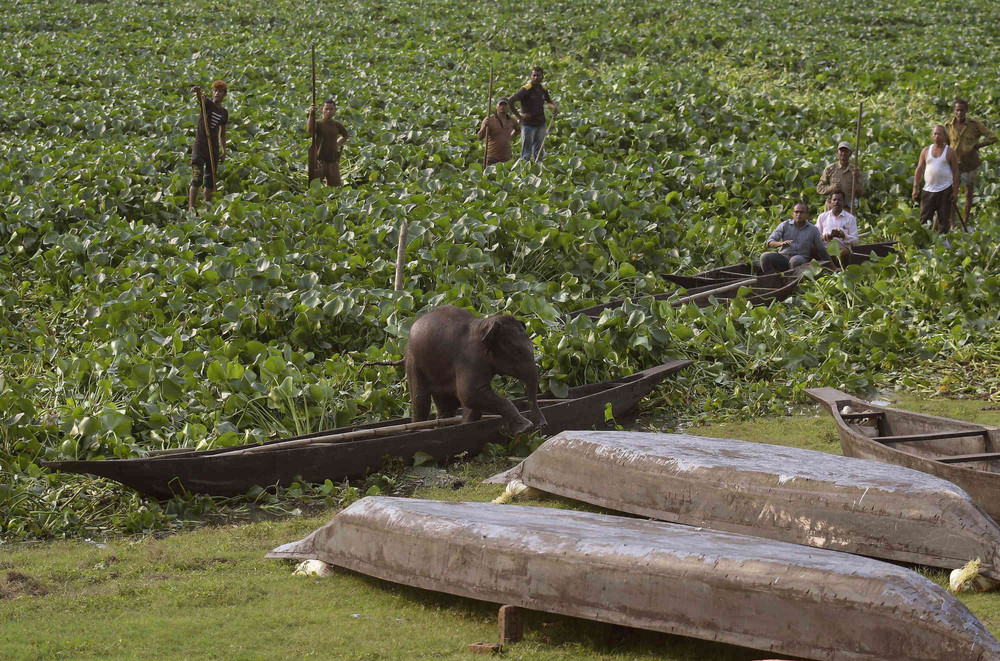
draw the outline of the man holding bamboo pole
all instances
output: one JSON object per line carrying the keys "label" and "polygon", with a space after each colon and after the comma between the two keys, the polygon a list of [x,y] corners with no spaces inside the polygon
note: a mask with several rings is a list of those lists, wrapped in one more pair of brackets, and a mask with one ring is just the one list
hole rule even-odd
{"label": "man holding bamboo pole", "polygon": [[[950,146],[955,150],[959,165],[959,183],[965,186],[965,195],[964,216],[960,216],[964,224],[968,219],[971,212],[978,169],[981,163],[979,151],[981,148],[995,143],[998,139],[985,125],[982,121],[967,116],[968,102],[961,98],[956,98],[953,104],[954,115],[945,125]],[[958,194],[956,189],[956,204]]]}
{"label": "man holding bamboo pole", "polygon": [[[529,82],[508,98],[515,115],[522,125],[522,142],[521,159],[536,161],[540,155],[546,132],[546,121],[544,108],[547,104],[552,110],[553,119],[559,112],[558,107],[552,100],[548,91],[542,84],[544,76],[544,70],[539,66],[534,66],[531,73]],[[519,102],[521,106],[521,112],[517,111],[515,107]]]}
{"label": "man holding bamboo pole", "polygon": [[520,127],[519,122],[511,116],[509,104],[506,98],[501,97],[498,101],[494,112],[484,119],[478,133],[478,137],[487,141],[486,149],[487,151],[485,163],[487,167],[494,164],[509,161],[512,157],[512,142]]}
{"label": "man holding bamboo pole", "polygon": [[[843,141],[838,144],[837,155],[837,161],[829,165],[824,169],[816,188],[818,194],[829,197],[833,192],[839,192],[843,194],[843,206],[848,209],[852,209],[856,198],[863,196],[865,187],[861,173],[857,166],[850,162],[852,155],[852,148],[849,142]],[[825,208],[830,210],[830,203]]]}
{"label": "man holding bamboo pole", "polygon": [[228,91],[225,81],[217,80],[212,85],[212,99],[205,99],[200,88],[196,85],[189,90],[197,96],[199,111],[195,142],[192,149],[192,177],[189,192],[189,211],[195,211],[199,189],[204,182],[205,187],[204,198],[206,202],[211,202],[213,193],[216,189],[216,178],[218,167],[225,159],[226,151],[226,129],[228,122],[228,111],[221,105]]}
{"label": "man holding bamboo pole", "polygon": [[321,108],[322,118],[317,121],[315,104],[310,107],[307,125],[307,132],[317,140],[316,157],[316,166],[317,176],[329,186],[334,187],[343,186],[340,171],[340,163],[343,144],[349,139],[349,134],[343,124],[333,118],[338,108],[334,99],[326,99]]}

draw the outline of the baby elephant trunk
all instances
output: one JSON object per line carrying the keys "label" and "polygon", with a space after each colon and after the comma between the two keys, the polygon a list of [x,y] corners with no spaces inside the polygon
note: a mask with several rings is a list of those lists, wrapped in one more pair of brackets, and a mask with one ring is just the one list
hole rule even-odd
{"label": "baby elephant trunk", "polygon": [[531,418],[537,427],[543,427],[547,425],[547,420],[538,405],[538,381],[537,366],[532,374],[523,379],[527,396],[531,404],[534,414]]}

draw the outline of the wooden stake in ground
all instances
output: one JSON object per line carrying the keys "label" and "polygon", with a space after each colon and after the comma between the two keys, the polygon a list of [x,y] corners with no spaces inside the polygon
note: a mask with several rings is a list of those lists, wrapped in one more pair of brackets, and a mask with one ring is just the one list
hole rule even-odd
{"label": "wooden stake in ground", "polygon": [[[860,177],[861,173],[859,166],[860,146],[860,139],[862,115],[862,102],[859,102],[859,107],[856,134],[855,148],[854,152],[855,160],[855,166],[857,170],[857,176]],[[852,176],[851,187],[851,206],[850,211],[854,216],[855,212],[855,185],[856,180],[854,176]]]}
{"label": "wooden stake in ground", "polygon": [[[315,119],[314,115],[312,141],[308,153],[308,181],[310,182],[318,177],[318,167],[317,158],[318,150],[316,138]],[[313,44],[312,49],[312,107],[316,108],[316,77],[315,54],[315,47]]]}
{"label": "wooden stake in ground", "polygon": [[487,118],[487,128],[485,140],[485,148],[483,165],[484,169],[487,167],[488,161],[489,134],[488,121],[489,116],[493,111],[493,81],[494,71],[492,66],[490,70],[488,99]]}

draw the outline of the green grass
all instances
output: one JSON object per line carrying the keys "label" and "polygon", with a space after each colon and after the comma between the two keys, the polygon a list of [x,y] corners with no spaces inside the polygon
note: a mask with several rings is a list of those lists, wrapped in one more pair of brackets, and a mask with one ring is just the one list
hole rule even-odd
{"label": "green grass", "polygon": [[[336,511],[331,509],[281,520],[212,527],[164,538],[121,538],[102,545],[78,541],[8,546],[0,556],[0,645],[6,659],[70,658],[75,659],[266,659],[289,658],[359,659],[472,659],[466,644],[496,640],[497,605],[415,589],[341,570],[324,579],[292,577],[292,562],[263,559],[270,548],[300,538],[326,522]],[[504,652],[507,659],[587,659],[752,660],[764,654],[737,647],[533,612],[526,614],[525,640]],[[839,452],[831,421],[815,407],[805,407],[794,416],[738,422],[718,422],[684,430],[694,434],[782,444]],[[502,487],[481,484],[482,479],[511,465],[510,459],[477,459],[449,469],[461,479],[459,488],[433,486],[416,489],[415,496],[438,499],[488,501],[500,494]],[[895,403],[904,408],[990,423],[1000,422],[1000,415],[988,401],[901,398]],[[1000,633],[1000,594],[976,594],[959,596],[995,635]],[[543,496],[524,504],[598,511],[571,500]],[[932,581],[946,586],[947,572],[922,570]],[[656,419],[642,416],[636,423],[638,428],[658,429]]]}

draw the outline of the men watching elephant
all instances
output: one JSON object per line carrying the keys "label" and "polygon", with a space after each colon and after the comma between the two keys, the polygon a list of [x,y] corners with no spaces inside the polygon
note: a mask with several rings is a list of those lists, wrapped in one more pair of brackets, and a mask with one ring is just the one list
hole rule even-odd
{"label": "men watching elephant", "polygon": [[771,235],[767,243],[768,248],[779,248],[778,252],[764,252],[760,259],[761,270],[764,274],[782,271],[799,266],[808,262],[813,248],[821,255],[826,255],[826,249],[819,231],[816,226],[808,222],[809,214],[809,206],[804,202],[797,202],[793,208],[793,219],[781,222]]}
{"label": "men watching elephant", "polygon": [[915,172],[912,193],[912,197],[915,201],[919,199],[921,212],[920,217],[922,223],[930,223],[937,214],[937,231],[943,235],[950,230],[951,211],[956,202],[959,185],[959,163],[955,151],[948,146],[946,128],[939,124],[934,127],[932,133],[932,144],[921,151]]}
{"label": "men watching elephant", "polygon": [[[953,105],[954,116],[945,125],[949,143],[956,153],[958,159],[960,184],[965,184],[965,194],[964,217],[967,221],[971,211],[978,170],[981,160],[979,152],[980,148],[996,143],[997,138],[980,120],[967,117],[968,103],[965,99],[956,98]],[[957,203],[958,188],[955,192]]]}
{"label": "men watching elephant", "polygon": [[827,243],[828,253],[832,243],[840,257],[841,263],[846,264],[851,252],[852,247],[858,242],[859,236],[856,217],[844,209],[844,196],[842,192],[836,191],[829,195],[829,209],[818,216],[816,226],[819,231],[823,241]]}
{"label": "men watching elephant", "polygon": [[[546,132],[546,120],[544,108],[547,104],[551,109],[553,118],[559,113],[558,107],[552,100],[548,90],[542,84],[545,75],[541,66],[534,66],[531,71],[529,83],[525,85],[509,97],[510,106],[515,115],[522,125],[522,141],[521,160],[536,160],[540,155]],[[519,103],[521,107],[520,113],[515,107]]]}
{"label": "men watching elephant", "polygon": [[849,162],[853,152],[850,143],[844,141],[839,143],[837,151],[838,160],[825,168],[816,187],[817,193],[821,195],[828,196],[837,190],[844,195],[844,207],[853,210],[853,201],[864,194],[865,187],[860,170]]}

